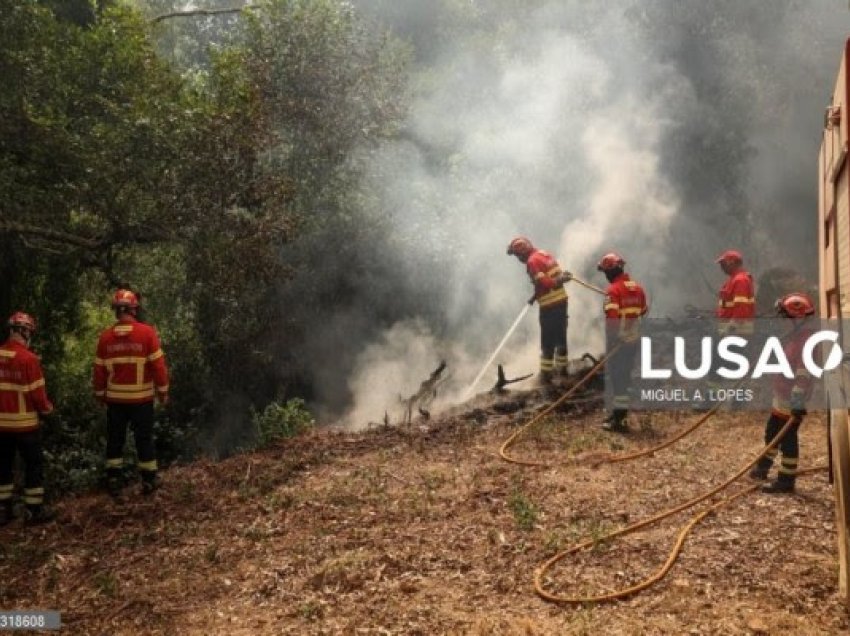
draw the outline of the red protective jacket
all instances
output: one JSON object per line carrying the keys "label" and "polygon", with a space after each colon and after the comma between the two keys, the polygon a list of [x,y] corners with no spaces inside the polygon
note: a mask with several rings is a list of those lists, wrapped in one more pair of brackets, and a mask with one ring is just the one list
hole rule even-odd
{"label": "red protective jacket", "polygon": [[[779,373],[773,376],[773,411],[781,415],[788,416],[793,406],[802,407],[813,391],[813,380],[803,361],[803,351],[806,341],[815,332],[810,328],[804,327],[791,334],[783,344],[783,350],[795,377],[790,379]],[[818,360],[817,354],[813,353],[816,362]],[[798,400],[798,404],[791,403]],[[796,396],[796,400],[791,399]]]}
{"label": "red protective jacket", "polygon": [[639,318],[647,312],[648,308],[644,289],[626,273],[621,273],[608,286],[606,290],[606,299],[603,307],[606,318],[606,325],[609,335],[616,335],[621,339],[628,342],[636,340],[639,334],[637,327]]}
{"label": "red protective jacket", "polygon": [[753,320],[755,316],[755,296],[753,280],[751,275],[742,268],[730,275],[720,291],[718,297],[718,305],[716,311],[716,315],[719,320],[719,329],[721,333],[735,332],[740,333],[753,333]]}
{"label": "red protective jacket", "polygon": [[555,278],[563,272],[556,259],[546,251],[538,249],[534,249],[529,256],[526,264],[528,273],[535,288],[535,298],[541,308],[567,302],[567,294],[562,283],[556,282]]}
{"label": "red protective jacket", "polygon": [[93,374],[94,396],[108,403],[140,404],[152,401],[156,392],[162,401],[168,395],[168,374],[163,352],[155,328],[128,315],[102,333],[98,342]]}
{"label": "red protective jacket", "polygon": [[36,430],[39,426],[38,413],[47,414],[53,410],[53,406],[47,397],[44,378],[38,357],[19,342],[9,339],[0,346],[0,432],[24,432]]}

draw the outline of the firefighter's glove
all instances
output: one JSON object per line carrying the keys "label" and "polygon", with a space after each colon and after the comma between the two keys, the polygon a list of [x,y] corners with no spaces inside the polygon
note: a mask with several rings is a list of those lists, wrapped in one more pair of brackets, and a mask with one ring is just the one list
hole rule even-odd
{"label": "firefighter's glove", "polygon": [[533,305],[536,299],[536,293],[535,293],[529,298],[527,302],[529,305]]}
{"label": "firefighter's glove", "polygon": [[805,409],[792,409],[791,414],[792,418],[798,423],[803,419],[807,412]]}
{"label": "firefighter's glove", "polygon": [[559,284],[563,284],[567,283],[574,278],[572,273],[568,271],[563,271],[559,276]]}

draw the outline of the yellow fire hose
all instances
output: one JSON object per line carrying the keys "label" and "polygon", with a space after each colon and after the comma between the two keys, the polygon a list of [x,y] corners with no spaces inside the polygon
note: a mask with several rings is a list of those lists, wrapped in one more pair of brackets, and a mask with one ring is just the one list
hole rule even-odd
{"label": "yellow fire hose", "polygon": [[565,401],[586,384],[604,365],[619,348],[619,344],[613,348],[590,369],[584,377],[544,410],[537,414],[505,440],[499,451],[501,458],[510,463],[528,466],[547,467],[558,465],[544,462],[514,458],[507,454],[508,449],[513,445],[518,437]]}
{"label": "yellow fire hose", "polygon": [[600,456],[583,456],[560,462],[552,463],[518,458],[508,455],[508,449],[516,443],[517,439],[581,388],[603,367],[605,363],[619,349],[618,344],[592,368],[588,372],[582,379],[548,407],[536,415],[524,425],[507,438],[500,448],[499,453],[501,458],[510,463],[528,466],[545,467],[552,467],[560,465],[587,463],[597,466],[603,463],[618,463],[628,461],[652,454],[672,445],[698,428],[714,415],[720,407],[719,403],[704,414],[691,425],[671,438],[656,446],[647,449],[619,455],[607,454]]}
{"label": "yellow fire hose", "polygon": [[[666,561],[656,572],[635,585],[614,592],[593,596],[561,596],[544,590],[543,577],[552,566],[568,556],[590,548],[602,542],[637,531],[694,506],[712,497],[740,478],[765,455],[777,445],[795,421],[792,417],[762,451],[731,478],[709,491],[682,504],[644,520],[597,538],[580,543],[551,557],[536,570],[534,577],[535,592],[547,601],[564,604],[601,603],[626,597],[648,588],[664,578],[678,558],[687,536],[695,526],[710,514],[759,488],[758,484],[750,486],[710,506],[696,515],[682,528]],[[555,464],[511,457],[506,453],[520,436],[586,384],[604,365],[616,351],[616,346],[592,368],[582,379],[548,407],[536,415],[507,439],[500,448],[499,454],[505,461],[525,466],[550,467],[571,463],[588,462],[595,466],[604,463],[619,463],[650,455],[675,443],[695,430],[713,416],[719,410],[719,404],[702,415],[696,422],[663,443],[649,449],[618,455],[611,454],[593,458],[585,457]],[[797,476],[822,470],[827,467],[822,466],[798,471]]]}
{"label": "yellow fire hose", "polygon": [[[759,488],[758,484],[749,487],[710,506],[693,517],[681,530],[667,560],[655,573],[636,584],[624,589],[604,594],[592,596],[564,596],[545,591],[543,577],[552,566],[566,557],[619,536],[630,534],[689,508],[713,496],[741,477],[762,457],[777,445],[790,427],[796,423],[794,418],[790,418],[768,445],[751,461],[729,479],[706,493],[668,510],[598,538],[579,543],[555,555],[542,564],[536,571],[534,577],[534,587],[537,594],[547,601],[564,604],[598,603],[611,601],[629,596],[645,589],[661,580],[671,568],[680,553],[685,540],[692,528],[708,515],[738,498],[750,493]],[[796,474],[801,475],[821,470],[826,467],[817,467],[800,471]]]}
{"label": "yellow fire hose", "polygon": [[595,292],[602,295],[607,295],[607,292],[601,288],[586,282],[574,276],[570,277],[570,281],[575,282],[582,286]]}

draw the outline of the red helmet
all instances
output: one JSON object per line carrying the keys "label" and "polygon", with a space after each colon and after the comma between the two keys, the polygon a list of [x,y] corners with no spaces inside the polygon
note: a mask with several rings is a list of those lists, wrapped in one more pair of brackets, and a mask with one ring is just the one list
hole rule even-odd
{"label": "red helmet", "polygon": [[743,264],[743,259],[742,255],[739,251],[735,250],[726,250],[716,259],[715,263],[738,264]]}
{"label": "red helmet", "polygon": [[507,249],[507,255],[528,256],[534,250],[534,246],[529,239],[520,236],[513,239],[510,243]]}
{"label": "red helmet", "polygon": [[614,252],[609,252],[602,257],[597,266],[597,270],[602,272],[617,268],[618,267],[622,268],[625,264],[625,260],[618,254]]}
{"label": "red helmet", "polygon": [[12,314],[8,320],[7,326],[11,328],[16,327],[22,327],[34,332],[36,331],[36,321],[32,316],[26,313],[18,311]]}
{"label": "red helmet", "polygon": [[139,303],[137,295],[132,291],[125,289],[120,289],[115,292],[112,301],[112,307],[115,308],[121,307],[134,308],[139,308]]}
{"label": "red helmet", "polygon": [[785,315],[791,318],[800,318],[816,314],[813,302],[807,294],[798,292],[794,292],[786,295],[776,301],[775,307],[778,313]]}

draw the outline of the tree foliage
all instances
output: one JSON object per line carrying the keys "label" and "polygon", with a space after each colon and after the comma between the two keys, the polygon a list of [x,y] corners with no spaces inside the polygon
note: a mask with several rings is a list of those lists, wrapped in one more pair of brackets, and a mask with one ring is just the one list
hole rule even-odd
{"label": "tree foliage", "polygon": [[[62,468],[54,483],[77,483],[89,468],[93,450],[102,440],[102,416],[89,396],[88,378],[96,333],[110,323],[106,302],[115,285],[128,285],[142,292],[147,318],[159,326],[173,375],[173,401],[160,417],[160,448],[170,457],[186,455],[187,432],[225,440],[228,447],[253,434],[250,417],[275,399],[283,403],[299,392],[310,393],[305,368],[279,354],[310,326],[308,313],[293,321],[283,298],[298,292],[304,264],[319,260],[324,238],[349,229],[361,230],[377,218],[360,186],[364,152],[394,133],[404,110],[405,50],[387,37],[376,37],[347,5],[329,0],[276,0],[260,3],[240,15],[183,18],[196,26],[175,30],[150,16],[180,8],[179,3],[155,0],[141,4],[145,14],[127,3],[11,0],[0,16],[0,72],[7,81],[0,98],[0,253],[0,313],[22,308],[37,314],[42,326],[37,342],[59,412],[47,440],[54,463]],[[333,277],[316,283],[302,300],[314,310],[344,284]],[[237,430],[231,435],[210,430],[230,423]],[[225,28],[210,27],[209,20],[225,20]]]}

